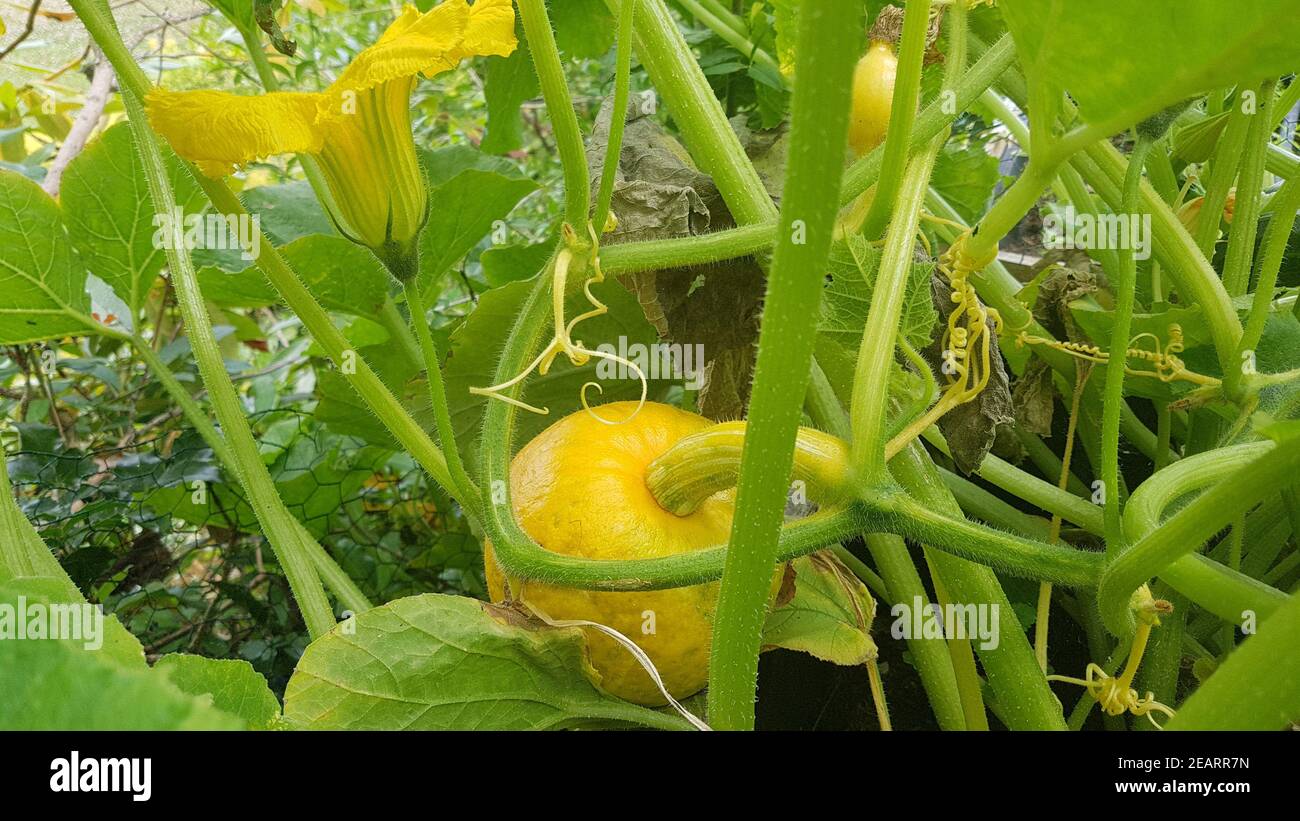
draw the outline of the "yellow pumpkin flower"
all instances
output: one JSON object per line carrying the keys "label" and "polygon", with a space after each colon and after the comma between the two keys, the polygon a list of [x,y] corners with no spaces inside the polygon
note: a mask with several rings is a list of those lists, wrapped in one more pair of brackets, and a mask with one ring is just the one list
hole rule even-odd
{"label": "yellow pumpkin flower", "polygon": [[213,91],[174,92],[156,88],[145,100],[151,123],[179,155],[196,163],[203,173],[212,177],[228,176],[237,166],[277,154],[298,153],[316,156],[333,198],[331,217],[341,232],[357,243],[369,247],[399,280],[410,278],[417,269],[417,237],[428,215],[428,194],[411,133],[409,99],[418,74],[429,77],[455,67],[464,58],[477,55],[509,55],[517,47],[512,0],[447,0],[424,14],[408,4],[375,44],[359,53],[329,88],[319,93],[281,92],[250,96]]}

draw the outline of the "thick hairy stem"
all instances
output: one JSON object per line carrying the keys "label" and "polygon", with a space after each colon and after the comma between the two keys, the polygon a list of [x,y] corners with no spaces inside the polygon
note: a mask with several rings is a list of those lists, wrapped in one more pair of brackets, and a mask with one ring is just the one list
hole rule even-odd
{"label": "thick hairy stem", "polygon": [[888,418],[889,381],[894,362],[893,356],[908,276],[912,262],[914,240],[919,224],[920,212],[941,137],[936,137],[934,143],[910,162],[899,193],[896,209],[887,233],[876,285],[863,335],[854,376],[851,416],[853,434],[853,464],[860,480],[869,485],[879,485],[887,478],[886,453]]}
{"label": "thick hairy stem", "polygon": [[[1115,294],[1115,306],[1109,347],[1110,359],[1106,370],[1103,397],[1101,468],[1105,496],[1104,502],[1107,554],[1113,557],[1120,551],[1123,540],[1120,499],[1119,455],[1120,410],[1123,399],[1123,388],[1136,294],[1136,265],[1132,238],[1117,250],[1118,264],[1112,279],[1112,287]],[[1139,185],[1145,160],[1153,145],[1149,139],[1140,136],[1130,158],[1122,195],[1121,220],[1137,214]]]}
{"label": "thick hairy stem", "polygon": [[823,273],[831,241],[838,197],[840,163],[847,143],[850,76],[861,42],[861,5],[853,0],[806,0],[801,4],[789,155],[778,239],[767,284],[755,372],[737,490],[736,512],[715,617],[710,669],[709,714],[713,726],[725,729],[752,728],[758,657],[771,573],[774,566],[803,400],[809,379],[815,335],[809,332],[820,306]]}
{"label": "thick hairy stem", "polygon": [[[179,243],[168,243],[167,255],[173,282],[193,350],[216,413],[230,441],[238,477],[261,526],[285,572],[312,639],[332,629],[334,620],[302,530],[284,507],[257,448],[243,408],[228,376],[199,290],[197,278],[187,250]],[[175,202],[159,147],[145,117],[142,100],[129,90],[124,94],[133,135],[144,163],[146,179],[158,213],[173,213]],[[117,39],[114,29],[111,35],[102,28],[96,34]]]}
{"label": "thick hairy stem", "polygon": [[879,239],[895,206],[894,200],[902,182],[911,145],[911,138],[918,105],[922,64],[929,30],[930,0],[907,0],[902,29],[897,70],[891,103],[890,115],[876,192],[863,223],[862,231],[867,238],[874,240]]}
{"label": "thick hairy stem", "polygon": [[562,163],[565,183],[565,219],[583,236],[589,213],[589,175],[583,140],[544,0],[516,0],[535,69],[551,121]]}
{"label": "thick hairy stem", "polygon": [[1265,453],[1225,478],[1109,563],[1100,580],[1098,591],[1099,607],[1107,628],[1118,637],[1131,633],[1133,624],[1129,601],[1132,594],[1151,577],[1162,576],[1186,595],[1201,600],[1168,575],[1167,570],[1176,560],[1192,552],[1221,529],[1231,523],[1239,511],[1247,510],[1291,481],[1300,465],[1300,448],[1290,441]]}

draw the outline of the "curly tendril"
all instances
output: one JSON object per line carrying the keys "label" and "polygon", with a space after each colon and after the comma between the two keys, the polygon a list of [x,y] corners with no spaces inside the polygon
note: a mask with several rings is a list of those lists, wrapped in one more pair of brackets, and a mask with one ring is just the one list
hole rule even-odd
{"label": "curly tendril", "polygon": [[[572,227],[566,223],[563,227],[564,246],[556,256],[553,268],[552,298],[554,321],[554,334],[547,346],[520,374],[498,385],[484,388],[470,388],[470,393],[496,399],[539,415],[549,415],[549,408],[538,408],[503,392],[520,383],[535,370],[541,375],[547,374],[556,357],[563,353],[574,367],[583,367],[594,357],[626,366],[635,373],[641,384],[641,393],[636,410],[625,419],[615,420],[606,419],[595,412],[588,399],[587,390],[594,387],[599,394],[604,391],[598,382],[586,382],[579,391],[583,409],[603,424],[613,425],[627,422],[636,417],[647,400],[648,381],[644,372],[636,363],[612,353],[586,348],[582,341],[573,339],[574,328],[581,322],[608,313],[609,308],[592,293],[591,286],[606,281],[599,260],[599,241],[594,226],[588,224],[589,243],[581,242]],[[592,308],[565,322],[565,297],[569,272],[575,267],[591,269],[591,274],[582,284],[582,291]]]}

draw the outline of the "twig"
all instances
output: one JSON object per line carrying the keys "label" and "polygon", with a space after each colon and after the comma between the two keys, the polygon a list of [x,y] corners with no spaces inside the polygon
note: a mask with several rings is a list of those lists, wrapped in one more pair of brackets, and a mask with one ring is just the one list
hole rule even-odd
{"label": "twig", "polygon": [[2,60],[32,34],[34,27],[34,22],[39,10],[42,0],[34,0],[34,1],[28,12],[24,29],[15,40],[2,50],[0,50],[0,60]]}
{"label": "twig", "polygon": [[102,58],[94,67],[93,78],[82,107],[50,166],[41,187],[49,196],[57,198],[63,174],[69,164],[83,149],[88,139],[99,123],[111,94],[115,76],[110,63]]}

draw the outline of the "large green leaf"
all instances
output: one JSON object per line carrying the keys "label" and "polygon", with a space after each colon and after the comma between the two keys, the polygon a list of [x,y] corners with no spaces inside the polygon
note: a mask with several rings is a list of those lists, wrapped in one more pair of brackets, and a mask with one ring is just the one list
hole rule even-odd
{"label": "large green leaf", "polygon": [[87,333],[97,333],[100,327],[90,316],[89,298],[85,292],[86,272],[72,253],[58,205],[34,182],[14,173],[0,170],[0,344],[16,344]]}
{"label": "large green leaf", "polygon": [[592,672],[580,629],[551,629],[527,619],[515,611],[464,597],[428,594],[400,599],[347,620],[308,646],[287,686],[284,717],[294,726],[321,729],[551,729],[586,726],[643,725],[665,728],[686,726],[681,720],[618,700],[598,690],[588,679]]}
{"label": "large green leaf", "polygon": [[[257,220],[257,226],[277,248],[300,238],[316,234],[337,236],[332,224],[319,203],[309,183],[300,180],[282,184],[264,185],[249,189],[240,194],[240,199],[246,209]],[[249,264],[239,249],[233,247],[228,249],[197,248],[191,251],[196,267],[211,265],[230,271],[243,271]]]}
{"label": "large green leaf", "polygon": [[183,654],[171,654],[163,657],[154,666],[154,670],[166,674],[174,686],[191,696],[210,697],[214,706],[219,710],[244,720],[251,729],[269,729],[276,723],[280,713],[280,705],[268,686],[265,677],[256,671],[247,661],[231,659],[213,659]]}
{"label": "large green leaf", "polygon": [[[440,276],[468,253],[493,229],[494,223],[507,217],[511,211],[523,198],[537,189],[537,183],[524,177],[504,174],[484,167],[480,159],[493,159],[474,151],[469,155],[462,155],[466,167],[439,183],[433,183],[430,192],[430,215],[420,239],[421,258],[420,265],[423,288],[433,287]],[[444,158],[434,167],[441,175],[452,170]]]}
{"label": "large green leaf", "polygon": [[[210,701],[185,694],[162,675],[146,667],[138,644],[113,618],[104,619],[104,643],[98,648],[87,645],[87,636],[60,638],[5,638],[0,645],[0,729],[78,730],[137,729],[242,729],[244,722],[213,707]],[[62,579],[13,579],[0,585],[0,602],[8,613],[31,620],[36,605],[81,603],[79,598],[68,598]]]}
{"label": "large green leaf", "polygon": [[213,707],[204,700],[183,693],[161,676],[147,670],[130,670],[114,664],[97,655],[63,641],[0,641],[0,688],[6,696],[0,700],[0,730],[153,730],[244,729],[244,722]]}
{"label": "large green leaf", "polygon": [[616,37],[616,24],[604,0],[551,0],[549,13],[555,32],[558,48],[569,57],[593,59],[602,57],[614,44]]}
{"label": "large green leaf", "polygon": [[791,563],[778,605],[768,616],[763,633],[764,648],[778,647],[806,652],[822,660],[845,666],[861,665],[877,657],[877,648],[870,634],[876,603],[867,588],[831,553],[823,551],[802,557]]}
{"label": "large green leaf", "polygon": [[519,45],[513,53],[506,57],[494,56],[486,58],[484,74],[485,89],[484,93],[487,106],[487,131],[480,144],[483,151],[494,154],[504,154],[521,148],[523,144],[520,108],[524,102],[539,94],[539,87],[532,65],[531,56],[521,24],[517,22],[516,31]]}
{"label": "large green leaf", "polygon": [[[364,316],[377,316],[387,297],[390,280],[385,270],[370,251],[341,237],[312,234],[295,239],[278,249],[320,303],[329,310]],[[274,304],[280,300],[258,267],[248,267],[237,273],[229,273],[217,266],[206,266],[197,273],[204,298],[223,307],[251,308]]]}
{"label": "large green leaf", "polygon": [[1213,0],[1145,0],[1139,3],[1093,3],[1064,0],[1004,0],[998,4],[1014,38],[1022,66],[1031,82],[1049,82],[1054,89],[1064,89],[1077,101],[1084,120],[1112,124],[1117,132],[1172,104],[1199,93],[1236,84],[1252,85],[1268,77],[1291,73],[1300,63],[1295,44],[1300,41],[1300,17],[1292,0],[1257,0],[1247,3],[1226,3]]}
{"label": "large green leaf", "polygon": [[[154,239],[156,231],[154,206],[146,186],[143,165],[133,141],[129,126],[125,121],[110,128],[69,164],[62,185],[60,199],[70,237],[86,268],[109,285],[130,310],[134,320],[165,261],[165,251]],[[169,155],[169,177],[180,208],[185,214],[196,213],[203,207],[202,194],[186,170]]]}

